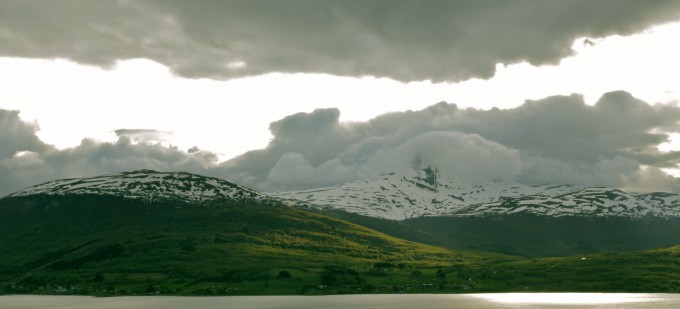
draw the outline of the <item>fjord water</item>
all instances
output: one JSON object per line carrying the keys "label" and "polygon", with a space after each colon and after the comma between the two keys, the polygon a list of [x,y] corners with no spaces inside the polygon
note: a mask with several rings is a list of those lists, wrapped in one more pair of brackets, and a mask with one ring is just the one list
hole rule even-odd
{"label": "fjord water", "polygon": [[680,308],[680,294],[634,294],[612,293],[500,293],[496,294],[466,294],[368,295],[318,296],[240,296],[218,297],[174,297],[148,296],[99,298],[80,296],[38,296],[34,295],[0,296],[0,308],[26,309],[31,308],[79,309],[83,308],[94,309],[141,308],[162,309],[197,308],[228,308],[232,309],[261,308],[303,309],[308,308],[370,308],[374,309],[387,308],[470,308],[474,309],[491,308],[637,308]]}

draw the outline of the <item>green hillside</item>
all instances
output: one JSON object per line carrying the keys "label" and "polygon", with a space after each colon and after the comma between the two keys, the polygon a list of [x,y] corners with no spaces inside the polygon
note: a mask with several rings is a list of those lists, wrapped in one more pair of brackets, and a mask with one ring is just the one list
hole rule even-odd
{"label": "green hillside", "polygon": [[[216,286],[226,288],[240,286],[238,294],[261,293],[300,293],[307,285],[321,285],[324,271],[330,269],[370,270],[376,265],[397,265],[402,269],[435,267],[454,264],[470,264],[481,258],[472,254],[461,254],[439,248],[401,240],[354,224],[322,215],[281,205],[265,205],[249,202],[222,201],[199,205],[174,202],[148,203],[109,196],[37,196],[0,199],[0,248],[0,286],[6,293],[25,292],[38,293],[64,289],[97,294],[106,289],[136,293],[161,290],[166,293],[203,293],[204,289]],[[250,287],[249,283],[284,278],[294,277],[281,287],[273,288],[277,281]]]}
{"label": "green hillside", "polygon": [[[636,252],[606,253],[583,256],[531,259],[479,252],[454,251],[399,239],[355,224],[321,214],[273,203],[218,201],[207,204],[191,204],[167,201],[150,203],[109,196],[90,195],[42,196],[6,198],[0,201],[0,293],[119,295],[241,295],[287,294],[388,293],[451,293],[525,291],[589,291],[680,292],[680,247]],[[407,238],[437,242],[441,240],[410,228],[384,221],[377,221],[370,224]]]}
{"label": "green hillside", "polygon": [[680,245],[667,248],[641,251],[594,254],[590,255],[554,258],[530,259],[499,263],[486,267],[469,269],[470,273],[488,290],[514,290],[549,291],[568,291],[591,292],[595,291],[610,292],[680,292]]}

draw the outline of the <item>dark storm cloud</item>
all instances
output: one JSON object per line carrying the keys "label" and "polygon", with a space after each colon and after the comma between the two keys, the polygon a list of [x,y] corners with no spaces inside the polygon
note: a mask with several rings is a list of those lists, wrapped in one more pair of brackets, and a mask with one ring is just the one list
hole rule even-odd
{"label": "dark storm cloud", "polygon": [[0,158],[12,157],[15,153],[23,151],[43,151],[48,148],[35,134],[39,129],[37,124],[26,123],[19,118],[19,112],[16,111],[0,109]]}
{"label": "dark storm cloud", "polygon": [[501,1],[478,0],[474,1],[433,0],[417,1],[393,0],[363,0],[193,1],[151,0],[147,1],[27,0],[4,0],[0,5],[0,55],[41,58],[66,58],[82,63],[109,66],[121,59],[148,58],[164,64],[181,76],[222,79],[276,72],[324,73],[347,76],[379,76],[404,81],[421,80],[454,81],[477,77],[488,78],[494,74],[496,64],[527,61],[533,64],[555,63],[572,53],[571,45],[578,37],[601,37],[613,34],[629,34],[643,30],[651,25],[679,19],[680,1],[600,0],[537,1],[533,0]]}
{"label": "dark storm cloud", "polygon": [[439,103],[423,110],[385,114],[367,122],[339,123],[336,109],[317,110],[311,113],[289,116],[273,124],[270,128],[274,137],[267,148],[247,153],[223,164],[220,168],[228,178],[259,189],[280,190],[333,184],[411,167],[416,162],[422,166],[434,166],[450,177],[483,178],[490,177],[512,179],[527,183],[553,182],[646,189],[678,190],[676,180],[662,173],[658,168],[677,166],[680,161],[680,152],[660,152],[656,146],[668,140],[668,132],[679,132],[680,108],[669,105],[650,105],[620,91],[604,94],[594,106],[586,105],[580,95],[550,97],[536,101],[528,101],[518,108],[502,110],[459,109],[455,104]]}

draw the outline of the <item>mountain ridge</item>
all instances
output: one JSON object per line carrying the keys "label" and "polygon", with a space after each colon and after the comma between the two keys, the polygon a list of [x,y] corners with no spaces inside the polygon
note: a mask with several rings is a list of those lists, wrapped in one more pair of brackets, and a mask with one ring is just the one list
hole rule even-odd
{"label": "mountain ridge", "polygon": [[666,192],[634,193],[612,188],[557,184],[524,185],[516,182],[498,179],[479,180],[446,178],[439,174],[436,169],[426,169],[395,172],[381,175],[375,178],[359,180],[334,186],[296,191],[262,193],[219,178],[183,172],[162,172],[145,169],[90,177],[54,180],[9,194],[7,198],[35,195],[100,194],[143,200],[149,202],[156,200],[173,200],[191,203],[202,203],[225,199],[249,200],[323,209],[334,209],[362,215],[393,220],[405,220],[423,217],[456,217],[499,216],[523,214],[553,217],[573,216],[594,217],[629,217],[633,218],[652,217],[680,218],[680,195]]}
{"label": "mountain ridge", "polygon": [[274,199],[265,194],[230,182],[219,178],[206,176],[185,172],[161,172],[148,169],[142,169],[133,171],[101,175],[92,177],[61,179],[50,181],[9,194],[5,197],[17,197],[43,194],[48,195],[62,195],[73,194],[77,195],[92,194],[98,194],[122,197],[132,199],[138,199],[150,202],[157,200],[177,200],[192,203],[197,203],[213,201],[221,199],[235,199],[265,201],[270,201]]}
{"label": "mountain ridge", "polygon": [[639,218],[648,216],[661,217],[680,217],[680,195],[662,192],[642,193],[633,193],[611,188],[553,184],[529,185],[499,179],[481,180],[451,179],[443,177],[433,169],[427,168],[419,172],[399,172],[384,174],[376,178],[361,180],[329,187],[295,191],[268,193],[272,196],[287,200],[291,203],[297,200],[321,208],[327,207],[369,216],[395,220],[405,220],[419,217],[448,216],[462,217],[469,216],[488,216],[518,214],[529,214],[554,217],[569,216],[595,216],[599,217],[618,216]]}

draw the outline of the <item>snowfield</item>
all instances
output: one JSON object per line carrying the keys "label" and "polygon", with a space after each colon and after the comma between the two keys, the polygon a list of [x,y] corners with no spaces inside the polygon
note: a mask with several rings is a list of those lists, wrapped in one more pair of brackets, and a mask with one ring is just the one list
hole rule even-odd
{"label": "snowfield", "polygon": [[297,200],[321,208],[329,207],[359,214],[395,220],[402,220],[424,216],[469,216],[523,214],[529,214],[558,217],[563,216],[614,216],[637,217],[651,216],[664,217],[680,217],[680,195],[667,193],[631,193],[612,188],[546,184],[531,186],[497,179],[487,180],[447,179],[440,176],[433,170],[426,169],[421,171],[408,171],[386,174],[374,179],[362,180],[331,187],[309,190],[269,193],[273,196],[285,199],[292,203]]}
{"label": "snowfield", "polygon": [[143,170],[85,178],[56,180],[22,190],[7,196],[14,197],[37,195],[95,194],[118,196],[149,201],[162,200],[176,200],[193,203],[200,203],[223,199],[238,200],[253,200],[266,202],[280,200],[289,205],[296,205],[321,209],[331,208],[368,216],[397,220],[402,220],[425,216],[454,216],[458,217],[521,214],[529,214],[554,217],[573,216],[605,217],[610,216],[639,218],[648,216],[659,217],[680,217],[680,195],[660,192],[650,193],[633,193],[611,188],[548,184],[536,185],[526,185],[515,182],[496,179],[487,180],[451,179],[441,177],[435,170],[426,169],[418,171],[411,170],[386,174],[376,178],[356,181],[326,188],[264,194],[221,179],[182,172],[158,172],[150,170]]}
{"label": "snowfield", "polygon": [[149,170],[136,171],[85,178],[56,180],[28,188],[9,195],[7,197],[15,197],[35,195],[98,194],[119,196],[134,199],[141,199],[149,201],[158,200],[178,200],[186,202],[203,202],[222,199],[246,199],[263,201],[272,199],[269,196],[241,186],[220,179],[182,172],[160,172]]}

